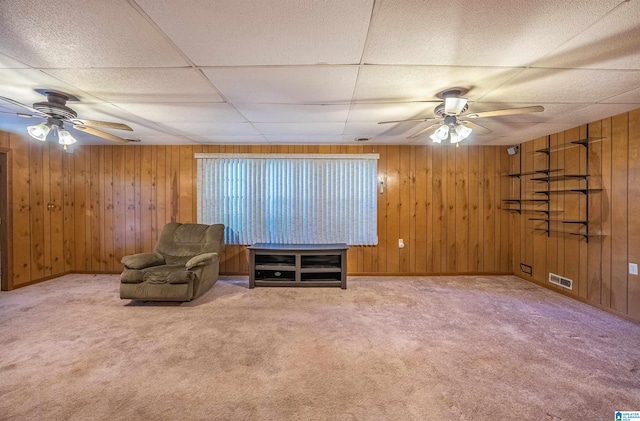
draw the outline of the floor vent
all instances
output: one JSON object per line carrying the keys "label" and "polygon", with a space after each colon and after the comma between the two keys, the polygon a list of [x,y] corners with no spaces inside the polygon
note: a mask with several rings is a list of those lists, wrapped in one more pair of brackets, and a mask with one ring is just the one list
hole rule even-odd
{"label": "floor vent", "polygon": [[572,288],[572,280],[558,275],[557,274],[549,273],[549,282],[554,284],[571,290]]}

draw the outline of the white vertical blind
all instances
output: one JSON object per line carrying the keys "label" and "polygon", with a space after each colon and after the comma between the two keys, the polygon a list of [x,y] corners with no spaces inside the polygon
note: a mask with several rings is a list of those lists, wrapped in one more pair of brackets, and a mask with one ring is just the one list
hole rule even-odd
{"label": "white vertical blind", "polygon": [[198,222],[207,224],[224,223],[227,244],[282,243],[302,244],[345,243],[352,245],[377,245],[377,154],[355,155],[316,155],[196,154],[198,165],[197,199],[198,213]]}

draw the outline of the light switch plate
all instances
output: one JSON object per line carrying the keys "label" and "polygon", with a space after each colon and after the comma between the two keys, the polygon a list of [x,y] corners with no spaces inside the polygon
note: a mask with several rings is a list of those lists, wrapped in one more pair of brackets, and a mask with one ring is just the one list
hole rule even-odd
{"label": "light switch plate", "polygon": [[638,275],[638,265],[635,263],[629,263],[629,274],[634,275]]}

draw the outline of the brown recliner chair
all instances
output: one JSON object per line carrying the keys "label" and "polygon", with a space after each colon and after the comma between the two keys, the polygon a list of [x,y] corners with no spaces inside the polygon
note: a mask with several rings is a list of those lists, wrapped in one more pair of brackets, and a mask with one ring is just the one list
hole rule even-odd
{"label": "brown recliner chair", "polygon": [[218,280],[220,255],[224,249],[224,225],[183,224],[172,222],[165,226],[152,253],[140,253],[123,257],[121,261],[125,267],[121,275],[120,298],[125,299],[152,301],[190,301],[204,294]]}

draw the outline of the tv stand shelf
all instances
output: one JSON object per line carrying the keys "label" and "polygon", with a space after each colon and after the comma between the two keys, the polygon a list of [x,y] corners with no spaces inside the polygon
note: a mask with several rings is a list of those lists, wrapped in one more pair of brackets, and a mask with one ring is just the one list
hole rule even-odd
{"label": "tv stand shelf", "polygon": [[333,244],[289,244],[257,243],[247,248],[250,250],[249,289],[258,286],[338,286],[346,290],[347,245],[343,243]]}

